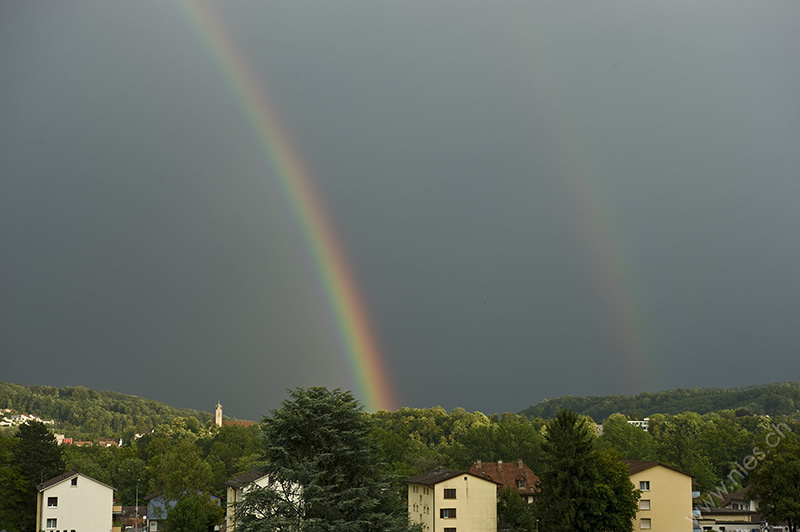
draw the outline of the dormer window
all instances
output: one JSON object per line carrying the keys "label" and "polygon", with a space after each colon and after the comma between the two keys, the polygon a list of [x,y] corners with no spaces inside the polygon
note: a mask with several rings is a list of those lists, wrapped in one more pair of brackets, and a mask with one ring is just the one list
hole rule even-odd
{"label": "dormer window", "polygon": [[526,484],[525,480],[517,480],[517,488],[520,489],[524,489],[526,486]]}

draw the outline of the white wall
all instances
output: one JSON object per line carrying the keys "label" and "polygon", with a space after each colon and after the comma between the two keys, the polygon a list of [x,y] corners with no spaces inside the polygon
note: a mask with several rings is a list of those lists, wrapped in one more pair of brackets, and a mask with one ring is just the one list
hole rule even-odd
{"label": "white wall", "polygon": [[[77,475],[77,485],[73,486],[70,478],[42,492],[41,525],[42,530],[61,530],[81,532],[110,532],[112,527],[113,495],[112,489],[82,475]],[[54,508],[48,508],[48,501],[49,497],[58,497],[58,506]],[[47,528],[47,519],[57,518],[57,526],[53,528]]]}

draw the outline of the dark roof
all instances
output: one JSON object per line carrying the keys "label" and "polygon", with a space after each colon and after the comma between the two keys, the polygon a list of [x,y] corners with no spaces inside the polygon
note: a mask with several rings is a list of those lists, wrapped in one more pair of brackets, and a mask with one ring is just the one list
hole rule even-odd
{"label": "dark roof", "polygon": [[81,473],[76,470],[72,470],[67,472],[50,479],[36,486],[38,491],[42,491],[59,483],[66,480],[79,475],[83,477],[93,481],[110,489],[115,490],[113,487],[108,485],[88,476]]}
{"label": "dark roof", "polygon": [[629,467],[629,475],[632,475],[656,466],[661,466],[691,477],[689,474],[676,468],[659,462],[653,461],[624,460],[622,461]]}
{"label": "dark roof", "polygon": [[453,470],[442,468],[438,468],[438,469],[406,479],[405,482],[409,484],[419,484],[431,486],[461,475],[468,475],[485,480],[487,479],[483,478],[468,471],[458,470]]}
{"label": "dark roof", "polygon": [[[520,494],[530,495],[535,493],[539,479],[529,467],[520,460],[516,462],[488,462],[490,463],[479,462],[473,463],[468,472],[491,481],[501,486],[507,486],[512,488]],[[524,487],[519,488],[519,481],[524,481]]]}
{"label": "dark roof", "polygon": [[225,485],[235,488],[242,488],[255,481],[265,476],[265,473],[262,471],[257,469],[253,469],[225,482]]}
{"label": "dark roof", "polygon": [[438,469],[425,473],[419,474],[404,481],[407,483],[429,485],[434,485],[438,483],[455,477],[463,474],[467,474],[467,471],[445,469],[443,468],[438,468]]}

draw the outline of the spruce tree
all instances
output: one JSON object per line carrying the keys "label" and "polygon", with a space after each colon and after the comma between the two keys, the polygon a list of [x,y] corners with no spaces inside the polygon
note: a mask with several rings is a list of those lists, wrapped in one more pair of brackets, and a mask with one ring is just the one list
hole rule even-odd
{"label": "spruce tree", "polygon": [[22,500],[20,507],[24,520],[23,530],[33,530],[35,525],[37,485],[64,472],[64,464],[60,449],[52,432],[45,424],[37,421],[30,421],[19,426],[16,435],[16,441],[13,448],[13,453],[15,464],[21,476],[24,488],[21,494]]}
{"label": "spruce tree", "polygon": [[542,530],[549,532],[631,532],[637,507],[638,493],[629,479],[626,467],[615,453],[597,451],[595,447],[595,436],[587,421],[571,411],[563,410],[547,424],[547,431],[543,447],[545,467],[540,476],[540,492],[537,502],[538,512],[542,520]]}

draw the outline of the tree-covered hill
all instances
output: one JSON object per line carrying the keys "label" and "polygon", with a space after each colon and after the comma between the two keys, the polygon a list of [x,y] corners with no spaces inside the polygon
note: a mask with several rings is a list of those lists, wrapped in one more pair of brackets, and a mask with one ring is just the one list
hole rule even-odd
{"label": "tree-covered hill", "polygon": [[81,386],[60,388],[49,386],[27,386],[0,382],[0,409],[10,408],[19,413],[34,414],[43,419],[51,419],[55,421],[54,431],[78,439],[96,439],[102,437],[129,437],[135,432],[144,432],[162,424],[169,424],[175,417],[194,418],[202,425],[213,418],[213,414],[189,409],[177,409],[156,401],[110,391],[95,391]]}
{"label": "tree-covered hill", "polygon": [[598,423],[613,413],[620,413],[641,418],[657,413],[670,414],[678,414],[684,412],[694,412],[701,414],[718,411],[744,409],[755,415],[788,415],[800,410],[800,383],[779,383],[728,389],[699,388],[679,389],[655,393],[643,393],[632,396],[617,395],[611,396],[567,396],[551,400],[545,400],[520,412],[529,418],[540,417],[546,419],[553,418],[561,409],[565,408],[591,417]]}

